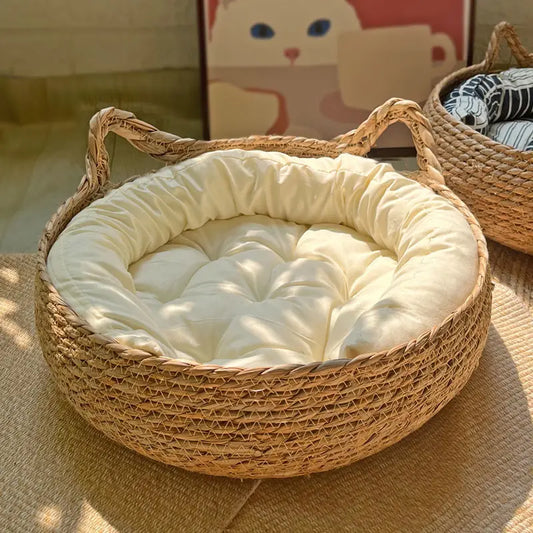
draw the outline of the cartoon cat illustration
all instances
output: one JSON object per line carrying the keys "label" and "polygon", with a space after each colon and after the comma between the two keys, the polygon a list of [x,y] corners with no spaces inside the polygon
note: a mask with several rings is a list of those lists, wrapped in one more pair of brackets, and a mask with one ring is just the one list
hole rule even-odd
{"label": "cartoon cat illustration", "polygon": [[[210,132],[212,137],[234,137],[257,133],[297,135],[319,138],[331,138],[356,126],[366,118],[371,109],[392,96],[411,97],[422,102],[436,76],[452,69],[456,61],[456,51],[451,38],[445,33],[433,33],[430,25],[417,23],[379,29],[363,29],[355,5],[361,6],[361,0],[205,0],[207,4],[207,55],[209,70],[209,100]],[[394,146],[406,133],[400,128],[387,131],[388,142]],[[435,64],[432,55],[440,49],[446,60]],[[407,62],[409,68],[401,68]]]}
{"label": "cartoon cat illustration", "polygon": [[[336,135],[364,116],[344,107],[338,95],[337,62],[338,58],[338,39],[342,33],[361,30],[361,26],[355,9],[345,0],[209,0],[208,13],[208,41],[207,50],[210,73],[209,94],[211,137],[229,137],[255,133],[282,133],[315,137],[322,135]],[[229,109],[247,111],[228,118]]]}
{"label": "cartoon cat illustration", "polygon": [[337,61],[337,45],[339,35],[346,32],[359,30],[361,26],[354,8],[345,0],[222,0],[217,6],[208,46],[209,62],[212,67],[269,67],[335,65]]}

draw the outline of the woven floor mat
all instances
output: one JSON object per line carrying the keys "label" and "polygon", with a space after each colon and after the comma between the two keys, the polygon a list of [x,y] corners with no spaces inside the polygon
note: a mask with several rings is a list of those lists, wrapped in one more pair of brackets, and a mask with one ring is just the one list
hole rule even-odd
{"label": "woven floor mat", "polygon": [[524,304],[528,309],[532,310],[533,306],[533,255],[524,254],[501,245],[493,241],[488,241],[489,256],[494,280],[511,289]]}
{"label": "woven floor mat", "polygon": [[258,532],[270,531],[461,532],[533,531],[533,353],[533,326],[525,304],[531,303],[530,258],[521,254],[511,261],[507,252],[491,244],[496,279],[493,318],[488,344],[479,367],[462,393],[423,428],[386,451],[343,469],[306,478],[257,482],[211,478],[153,462],[115,444],[85,423],[56,391],[34,335],[32,298],[35,261],[33,255],[0,255],[0,531],[16,532],[41,531],[74,532],[211,532],[215,531]]}

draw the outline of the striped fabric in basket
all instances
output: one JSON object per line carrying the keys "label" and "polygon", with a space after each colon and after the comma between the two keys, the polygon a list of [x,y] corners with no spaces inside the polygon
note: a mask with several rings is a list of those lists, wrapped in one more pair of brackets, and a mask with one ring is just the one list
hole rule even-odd
{"label": "striped fabric in basket", "polygon": [[533,68],[515,68],[496,74],[480,74],[471,78],[452,90],[445,99],[444,104],[445,109],[454,117],[476,130],[502,144],[508,145],[518,150],[525,151],[533,150]]}

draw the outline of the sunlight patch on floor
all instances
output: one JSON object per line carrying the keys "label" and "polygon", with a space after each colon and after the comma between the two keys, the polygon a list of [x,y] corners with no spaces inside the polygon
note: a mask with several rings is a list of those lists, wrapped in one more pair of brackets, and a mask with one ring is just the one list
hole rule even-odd
{"label": "sunlight patch on floor", "polygon": [[45,531],[53,531],[58,529],[61,525],[62,511],[57,506],[51,505],[47,505],[38,510],[37,514],[36,519],[37,524]]}
{"label": "sunlight patch on floor", "polygon": [[18,273],[15,269],[7,267],[1,267],[0,270],[0,279],[2,279],[7,282],[11,284],[15,284],[19,282],[19,277]]}
{"label": "sunlight patch on floor", "polygon": [[19,305],[12,301],[4,298],[0,298],[0,331],[8,335],[18,347],[24,349],[29,347],[31,340],[30,334],[26,330],[22,328],[8,316],[15,314],[19,309]]}
{"label": "sunlight patch on floor", "polygon": [[85,500],[84,500],[81,508],[79,521],[76,528],[76,533],[92,533],[96,531],[100,533],[119,533],[116,529],[107,523],[107,521]]}

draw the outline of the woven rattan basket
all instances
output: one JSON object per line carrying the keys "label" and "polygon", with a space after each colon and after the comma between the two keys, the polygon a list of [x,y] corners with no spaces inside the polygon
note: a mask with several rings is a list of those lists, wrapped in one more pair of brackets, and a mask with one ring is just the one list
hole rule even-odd
{"label": "woven rattan basket", "polygon": [[[40,243],[36,284],[36,321],[43,352],[59,386],[80,414],[110,438],[154,459],[198,472],[244,478],[282,477],[302,475],[342,466],[377,452],[406,436],[427,421],[462,389],[477,364],[485,342],[490,320],[491,288],[486,245],[478,223],[461,201],[442,182],[437,161],[430,148],[432,141],[428,123],[415,103],[393,99],[376,110],[358,129],[328,142],[303,138],[258,136],[229,140],[195,141],[161,132],[127,112],[111,108],[98,112],[90,122],[87,170],[75,195],[66,201],[48,223]],[[335,156],[343,152],[365,154],[388,124],[402,120],[412,130],[421,171],[415,174],[438,194],[450,200],[466,218],[479,244],[479,273],[476,285],[464,304],[442,322],[412,341],[385,352],[364,354],[355,358],[268,368],[241,369],[187,363],[134,350],[96,333],[66,304],[50,282],[45,263],[51,245],[74,215],[109,189],[109,165],[104,139],[109,130],[121,135],[140,150],[171,163],[209,151],[236,148],[278,151],[305,157]]]}
{"label": "woven rattan basket", "polygon": [[485,58],[481,63],[461,69],[445,78],[434,88],[425,106],[425,111],[433,128],[437,153],[447,184],[469,207],[478,219],[486,235],[504,245],[529,254],[533,253],[533,152],[523,152],[498,143],[479,133],[450,115],[442,104],[442,98],[461,82],[477,74],[502,71],[497,66],[501,41],[506,40],[519,67],[533,67],[533,54],[527,52],[520,42],[514,28],[506,22],[501,22],[495,28],[490,40]]}

